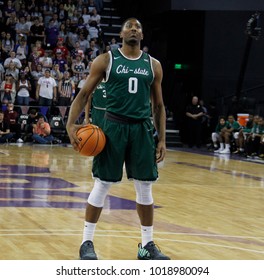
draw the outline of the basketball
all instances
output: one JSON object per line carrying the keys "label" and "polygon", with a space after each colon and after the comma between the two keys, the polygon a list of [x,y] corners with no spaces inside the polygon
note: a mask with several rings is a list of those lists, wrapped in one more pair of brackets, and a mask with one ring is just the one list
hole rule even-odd
{"label": "basketball", "polygon": [[92,124],[88,124],[78,129],[76,134],[80,142],[79,145],[79,152],[81,155],[88,156],[95,156],[99,154],[103,149],[106,143],[106,138],[102,129],[95,125]]}

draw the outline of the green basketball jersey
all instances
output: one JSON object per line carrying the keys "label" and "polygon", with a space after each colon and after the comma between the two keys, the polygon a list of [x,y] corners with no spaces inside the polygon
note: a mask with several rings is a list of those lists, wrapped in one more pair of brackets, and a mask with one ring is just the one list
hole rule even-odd
{"label": "green basketball jersey", "polygon": [[134,59],[130,59],[124,56],[119,49],[109,52],[111,58],[109,68],[107,72],[106,79],[107,103],[106,105],[107,111],[117,115],[139,120],[140,119],[145,119],[149,118],[151,114],[150,105],[150,87],[154,77],[151,60],[149,55],[143,52],[139,58]]}
{"label": "green basketball jersey", "polygon": [[106,106],[106,94],[105,83],[103,82],[101,82],[97,87],[93,93],[92,98],[92,107],[96,109],[101,109],[105,110]]}

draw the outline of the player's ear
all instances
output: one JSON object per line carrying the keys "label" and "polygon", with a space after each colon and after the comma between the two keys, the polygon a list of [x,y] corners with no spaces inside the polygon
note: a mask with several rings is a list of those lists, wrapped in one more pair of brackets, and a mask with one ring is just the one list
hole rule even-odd
{"label": "player's ear", "polygon": [[121,31],[119,34],[120,39],[121,38],[122,39],[123,38],[122,33]]}

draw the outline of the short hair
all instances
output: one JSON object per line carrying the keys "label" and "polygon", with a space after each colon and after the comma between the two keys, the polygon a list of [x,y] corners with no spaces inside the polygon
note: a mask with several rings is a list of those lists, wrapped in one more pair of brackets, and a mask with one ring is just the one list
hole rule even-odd
{"label": "short hair", "polygon": [[134,17],[129,17],[131,18],[128,18],[124,21],[123,22],[121,26],[121,29],[122,31],[125,25],[128,21],[135,20],[139,22],[141,26],[141,29],[143,29],[143,27],[141,23],[138,19]]}

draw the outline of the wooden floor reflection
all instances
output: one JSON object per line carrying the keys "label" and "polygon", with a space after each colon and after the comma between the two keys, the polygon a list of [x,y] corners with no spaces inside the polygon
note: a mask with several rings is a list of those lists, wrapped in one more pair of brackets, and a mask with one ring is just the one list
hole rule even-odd
{"label": "wooden floor reflection", "polygon": [[[217,260],[242,259],[251,260],[264,259],[264,163],[249,162],[228,156],[192,153],[182,150],[168,150],[164,167],[159,169],[160,178],[153,186],[155,205],[155,218],[154,233],[155,241],[162,250],[174,260]],[[29,260],[76,260],[82,236],[85,203],[93,184],[91,173],[92,158],[78,155],[71,147],[57,146],[23,145],[0,145],[0,246],[1,250],[0,259],[14,260],[18,259]],[[114,259],[119,260],[136,259],[137,245],[140,241],[139,221],[135,209],[135,193],[132,183],[127,180],[125,176],[121,184],[113,185],[107,198],[101,218],[98,224],[94,242],[99,259]]]}

